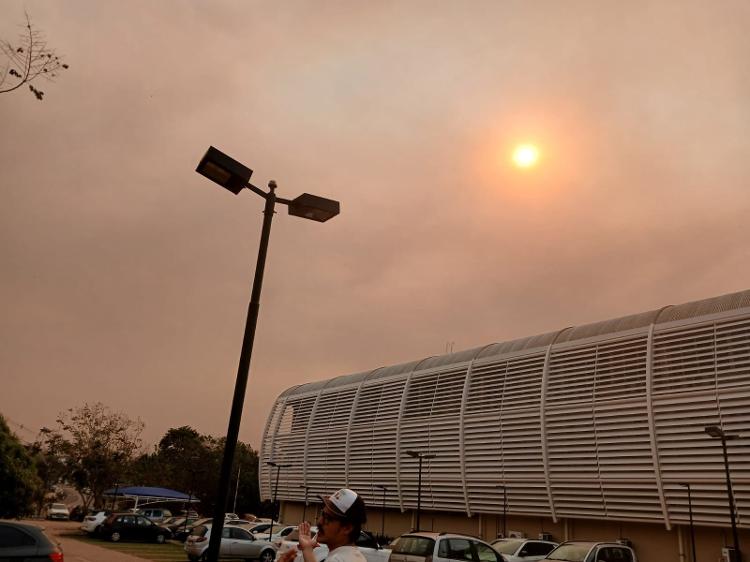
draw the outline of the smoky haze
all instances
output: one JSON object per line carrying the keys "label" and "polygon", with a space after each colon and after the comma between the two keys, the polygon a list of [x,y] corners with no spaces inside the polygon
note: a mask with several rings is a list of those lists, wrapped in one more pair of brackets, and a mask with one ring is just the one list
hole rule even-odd
{"label": "smoky haze", "polygon": [[[360,2],[34,1],[6,0],[1,7],[0,38],[13,39],[22,29],[25,9],[71,68],[53,84],[40,83],[46,98],[40,103],[26,89],[0,95],[0,259],[0,366],[3,384],[0,411],[32,435],[62,410],[96,400],[146,422],[145,440],[154,444],[168,428],[188,424],[209,435],[225,434],[260,230],[262,200],[248,191],[235,197],[193,171],[210,144],[255,169],[253,182],[261,187],[274,178],[281,198],[308,192],[341,201],[342,214],[324,225],[288,216],[282,207],[274,220],[256,342],[240,438],[258,447],[269,408],[280,392],[293,385],[444,353],[449,341],[459,350],[745,289],[750,271],[747,237],[750,103],[750,4],[744,1],[528,2]],[[509,151],[520,142],[535,142],[542,155],[537,167],[523,171],[510,166]]]}

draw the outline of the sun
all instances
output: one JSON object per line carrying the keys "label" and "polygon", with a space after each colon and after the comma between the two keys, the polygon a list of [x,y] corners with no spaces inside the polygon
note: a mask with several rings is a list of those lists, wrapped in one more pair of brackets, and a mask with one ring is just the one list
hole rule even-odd
{"label": "sun", "polygon": [[536,165],[539,159],[539,151],[536,146],[529,144],[521,144],[516,147],[513,152],[512,158],[516,166],[520,168],[530,168]]}

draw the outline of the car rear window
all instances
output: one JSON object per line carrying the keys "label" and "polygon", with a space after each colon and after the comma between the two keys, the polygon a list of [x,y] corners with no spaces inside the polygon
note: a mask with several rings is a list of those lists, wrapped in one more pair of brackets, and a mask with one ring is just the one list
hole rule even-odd
{"label": "car rear window", "polygon": [[0,546],[7,547],[14,547],[35,545],[34,539],[28,534],[16,528],[10,526],[0,525]]}
{"label": "car rear window", "polygon": [[397,539],[393,545],[392,552],[400,554],[405,554],[421,556],[431,556],[434,550],[435,540],[426,537],[408,536],[402,536]]}
{"label": "car rear window", "polygon": [[191,535],[201,537],[205,536],[208,531],[208,527],[207,527],[203,525],[199,525],[201,526],[197,526],[192,530]]}

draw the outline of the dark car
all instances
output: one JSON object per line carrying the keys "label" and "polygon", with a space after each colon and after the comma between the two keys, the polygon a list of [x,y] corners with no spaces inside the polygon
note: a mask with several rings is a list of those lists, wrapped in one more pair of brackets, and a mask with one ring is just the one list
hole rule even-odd
{"label": "dark car", "polygon": [[64,562],[63,552],[60,547],[47,537],[42,528],[27,524],[7,521],[0,521],[0,560],[6,561],[45,561]]}
{"label": "dark car", "polygon": [[98,532],[102,537],[107,538],[115,542],[122,540],[145,541],[154,541],[158,543],[162,543],[171,538],[171,531],[167,528],[156,524],[146,517],[138,514],[128,513],[114,513],[107,518],[101,525]]}

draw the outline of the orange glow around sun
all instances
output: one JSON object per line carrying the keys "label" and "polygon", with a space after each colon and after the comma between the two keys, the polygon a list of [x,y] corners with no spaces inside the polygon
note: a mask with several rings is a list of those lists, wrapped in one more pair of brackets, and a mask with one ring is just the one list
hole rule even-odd
{"label": "orange glow around sun", "polygon": [[539,159],[539,151],[537,147],[531,144],[522,144],[515,147],[513,152],[512,159],[516,166],[520,168],[531,168],[535,166]]}

